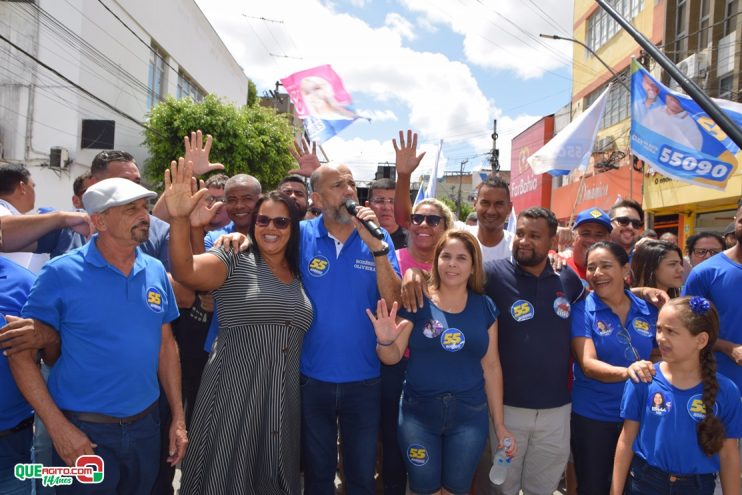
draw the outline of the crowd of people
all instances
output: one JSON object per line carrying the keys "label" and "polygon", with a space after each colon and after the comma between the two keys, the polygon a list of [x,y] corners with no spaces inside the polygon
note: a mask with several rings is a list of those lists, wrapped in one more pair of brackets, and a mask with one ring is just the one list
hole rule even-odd
{"label": "crowd of people", "polygon": [[[393,140],[398,178],[373,181],[364,206],[359,206],[354,174],[346,165],[320,164],[315,147],[300,142],[291,150],[299,166],[269,192],[250,174],[227,176],[208,158],[212,140],[198,131],[184,138],[184,152],[165,173],[161,196],[143,187],[134,157],[125,151],[103,151],[74,183],[73,210],[35,213],[34,181],[21,165],[0,165],[0,314],[5,318],[0,333],[0,494],[63,493],[172,494],[175,466],[181,465],[181,494],[335,494],[338,479],[347,494],[480,493],[551,495],[564,477],[569,494],[740,494],[740,438],[742,434],[742,308],[735,295],[742,282],[742,201],[732,224],[723,233],[701,232],[687,238],[684,255],[673,233],[643,235],[644,211],[634,200],[620,200],[607,211],[589,207],[564,228],[547,208],[533,207],[518,212],[516,223],[505,228],[512,206],[507,182],[493,175],[477,187],[473,218],[461,223],[444,203],[432,198],[411,204],[410,180],[425,154],[417,154],[417,135],[410,131]],[[75,466],[81,456],[93,455],[105,461],[102,480],[51,487],[17,469],[17,465]],[[487,474],[504,457],[504,480]]]}

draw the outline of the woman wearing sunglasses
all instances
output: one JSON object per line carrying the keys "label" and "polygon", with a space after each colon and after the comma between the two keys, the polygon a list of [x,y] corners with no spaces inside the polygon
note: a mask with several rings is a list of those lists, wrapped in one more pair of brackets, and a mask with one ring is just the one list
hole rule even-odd
{"label": "woman wearing sunglasses", "polygon": [[499,312],[491,299],[484,294],[484,275],[479,244],[476,238],[466,231],[449,230],[443,234],[435,248],[431,277],[423,307],[415,313],[402,312],[403,319],[396,320],[397,302],[389,310],[383,299],[379,301],[375,314],[367,310],[377,335],[377,354],[382,362],[389,365],[399,362],[408,346],[411,352],[399,415],[398,442],[407,470],[410,489],[414,493],[464,494],[468,492],[488,434],[490,414],[501,446],[507,438],[512,442],[507,451],[510,457],[516,454],[515,440],[504,424],[502,372],[497,344],[497,319]]}
{"label": "woman wearing sunglasses", "polygon": [[192,194],[190,184],[191,170],[181,160],[180,166],[174,164],[166,173],[164,198],[171,217],[170,240],[171,271],[176,280],[198,291],[213,291],[217,303],[220,331],[205,368],[195,407],[190,435],[190,449],[183,463],[182,494],[217,493],[221,494],[300,493],[299,463],[300,421],[299,358],[304,336],[313,318],[312,307],[299,278],[299,211],[291,198],[275,190],[258,199],[249,232],[252,243],[249,250],[236,254],[215,248],[204,254],[193,255],[191,251],[189,217],[205,190]]}
{"label": "woman wearing sunglasses", "polygon": [[572,397],[571,444],[577,480],[577,492],[582,495],[605,495],[609,493],[615,449],[623,424],[620,414],[620,404],[626,379],[650,382],[654,373],[650,357],[657,346],[655,339],[655,327],[658,313],[656,308],[635,296],[627,289],[625,281],[629,273],[629,262],[627,252],[616,243],[599,241],[587,249],[586,277],[592,291],[585,299],[575,304],[572,311],[572,345],[575,361]]}
{"label": "woman wearing sunglasses", "polygon": [[416,204],[413,210],[408,228],[408,238],[407,247],[396,251],[402,275],[410,268],[417,268],[428,272],[431,270],[434,252],[436,246],[443,233],[453,226],[454,218],[450,209],[442,202],[436,199],[425,199]]}

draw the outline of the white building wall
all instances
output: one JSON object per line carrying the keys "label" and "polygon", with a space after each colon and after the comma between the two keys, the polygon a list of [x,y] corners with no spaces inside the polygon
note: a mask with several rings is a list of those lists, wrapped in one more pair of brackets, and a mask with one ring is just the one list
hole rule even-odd
{"label": "white building wall", "polygon": [[[247,98],[247,77],[226,48],[193,0],[103,0],[106,5],[127,25],[119,21],[96,0],[37,0],[42,13],[31,4],[0,2],[0,33],[99,98],[141,122],[146,120],[148,73],[150,58],[149,42],[155,41],[167,54],[165,94],[176,96],[179,68],[183,69],[201,88],[237,105],[245,105]],[[26,163],[37,184],[37,205],[64,209],[71,208],[72,184],[77,176],[89,169],[92,158],[101,150],[80,148],[82,119],[112,120],[116,122],[114,148],[130,151],[141,165],[146,157],[141,126],[101,104],[15,50],[0,39],[0,142],[3,146],[2,160]],[[49,151],[54,145],[68,149],[72,163],[64,170],[48,168]],[[148,44],[142,43],[126,26]]]}

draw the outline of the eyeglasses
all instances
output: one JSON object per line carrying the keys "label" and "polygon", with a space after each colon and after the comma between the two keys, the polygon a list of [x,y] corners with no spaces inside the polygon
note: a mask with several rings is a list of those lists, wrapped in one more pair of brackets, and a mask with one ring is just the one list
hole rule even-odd
{"label": "eyeglasses", "polygon": [[275,228],[282,230],[287,229],[291,223],[290,218],[284,217],[276,217],[272,218],[265,215],[257,215],[255,219],[255,225],[262,227],[266,227],[272,222]]}
{"label": "eyeglasses", "polygon": [[626,359],[633,362],[642,360],[636,348],[632,344],[630,335],[628,331],[624,326],[617,332],[617,338],[619,341],[627,346],[624,352],[624,355]]}
{"label": "eyeglasses", "polygon": [[425,221],[430,227],[434,227],[440,224],[442,217],[438,215],[431,215],[415,214],[411,214],[411,222],[415,225],[420,225]]}
{"label": "eyeglasses", "polygon": [[216,196],[210,195],[206,197],[206,204],[211,205],[218,201],[219,202],[224,202],[225,198],[222,196]]}
{"label": "eyeglasses", "polygon": [[392,198],[375,198],[370,202],[373,204],[380,207],[386,204],[391,206],[394,205],[394,199]]}
{"label": "eyeglasses", "polygon": [[692,252],[693,252],[694,255],[701,257],[709,256],[713,256],[720,253],[721,251],[722,250],[714,249],[698,248],[694,248]]}
{"label": "eyeglasses", "polygon": [[288,196],[295,195],[293,196],[299,197],[301,198],[306,197],[306,192],[300,189],[284,188],[280,190],[280,192]]}
{"label": "eyeglasses", "polygon": [[631,224],[633,228],[638,229],[643,226],[643,221],[637,219],[633,219],[629,217],[621,216],[623,217],[616,217],[611,220],[614,221],[620,225],[621,227],[625,227]]}

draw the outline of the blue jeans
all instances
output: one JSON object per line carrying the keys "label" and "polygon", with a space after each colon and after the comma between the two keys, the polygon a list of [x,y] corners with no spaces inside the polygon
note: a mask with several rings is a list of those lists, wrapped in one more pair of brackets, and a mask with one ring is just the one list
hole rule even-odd
{"label": "blue jeans", "polygon": [[380,378],[344,383],[332,383],[316,380],[301,374],[302,445],[305,479],[305,495],[335,495],[334,481],[337,467],[337,453],[338,423],[343,447],[343,462],[346,492],[350,495],[363,494],[374,495],[374,465],[380,417],[380,399],[381,391]]}
{"label": "blue jeans", "polygon": [[24,430],[0,437],[0,494],[5,495],[30,495],[32,492],[34,480],[26,480],[22,481],[15,478],[14,473],[14,467],[16,463],[32,463],[31,452],[33,437],[33,428],[30,426]]}
{"label": "blue jeans", "polygon": [[406,463],[410,488],[413,492],[423,494],[435,493],[442,487],[454,494],[468,493],[479,460],[484,448],[488,436],[489,418],[486,401],[481,403],[469,403],[450,394],[435,397],[421,398],[404,396],[401,402],[398,435],[400,448]]}
{"label": "blue jeans", "polygon": [[404,495],[406,487],[406,467],[400,452],[397,435],[400,400],[407,367],[407,359],[403,358],[398,364],[389,366],[381,365],[381,431],[382,453],[382,469],[381,476],[383,483],[384,495]]}
{"label": "blue jeans", "polygon": [[[72,485],[55,488],[59,495],[95,494],[140,495],[149,495],[158,473],[160,446],[160,433],[159,410],[156,408],[143,418],[130,424],[102,424],[79,421],[75,418],[70,418],[71,423],[86,434],[92,443],[97,444],[93,452],[104,459],[104,480],[98,484],[82,484],[75,481]],[[64,462],[54,450],[53,461],[55,466],[65,466]]]}
{"label": "blue jeans", "polygon": [[638,456],[634,455],[624,493],[626,495],[713,495],[715,487],[715,474],[690,475],[686,477],[679,477],[673,481],[669,474],[648,464]]}

